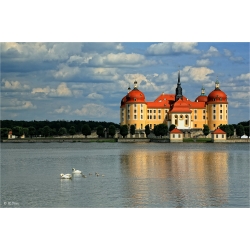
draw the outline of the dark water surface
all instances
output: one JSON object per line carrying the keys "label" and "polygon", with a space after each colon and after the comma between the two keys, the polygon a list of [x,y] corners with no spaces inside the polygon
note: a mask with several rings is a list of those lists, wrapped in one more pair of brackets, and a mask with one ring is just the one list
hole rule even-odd
{"label": "dark water surface", "polygon": [[[213,207],[249,207],[249,143],[243,143],[157,143],[33,143],[1,143],[1,207],[47,208],[109,208],[132,208],[136,207],[163,208],[188,207],[192,208]],[[71,173],[73,168],[81,170],[88,178],[84,178],[80,175],[74,175],[73,180],[60,180],[60,173]],[[95,172],[101,173],[99,177],[95,177]]]}

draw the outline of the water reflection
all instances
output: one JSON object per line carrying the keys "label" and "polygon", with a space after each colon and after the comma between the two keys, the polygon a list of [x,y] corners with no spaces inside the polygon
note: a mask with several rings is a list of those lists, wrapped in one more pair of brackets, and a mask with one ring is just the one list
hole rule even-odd
{"label": "water reflection", "polygon": [[227,203],[228,195],[228,152],[190,151],[181,151],[169,152],[161,151],[153,152],[145,150],[134,150],[120,156],[121,164],[123,170],[123,174],[127,177],[128,182],[124,183],[124,190],[130,198],[130,207],[141,207],[147,204],[155,204],[156,207],[220,207]]}

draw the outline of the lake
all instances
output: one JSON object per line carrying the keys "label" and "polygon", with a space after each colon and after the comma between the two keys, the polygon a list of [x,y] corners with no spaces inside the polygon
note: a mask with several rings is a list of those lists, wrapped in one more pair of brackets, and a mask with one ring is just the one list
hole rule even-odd
{"label": "lake", "polygon": [[[1,143],[1,208],[8,208],[213,208],[249,208],[249,143],[96,143],[84,143],[80,142],[72,143],[63,143]],[[88,177],[84,178],[80,175],[73,175],[72,180],[60,179],[60,173],[71,173],[73,168],[80,170]],[[96,177],[95,172],[101,174]]]}

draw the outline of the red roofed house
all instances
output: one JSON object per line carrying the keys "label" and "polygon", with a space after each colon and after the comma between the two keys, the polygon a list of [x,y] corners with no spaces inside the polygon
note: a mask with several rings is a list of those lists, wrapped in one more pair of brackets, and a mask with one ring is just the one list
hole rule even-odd
{"label": "red roofed house", "polygon": [[138,89],[136,80],[134,83],[134,87],[132,90],[128,87],[128,93],[121,99],[120,114],[120,125],[135,125],[136,129],[144,130],[146,125],[149,125],[150,129],[154,129],[154,126],[160,124],[165,123],[168,127],[172,124],[183,131],[188,131],[191,129],[203,129],[204,124],[208,125],[210,130],[212,131],[222,124],[228,124],[228,105],[227,96],[224,92],[220,90],[218,79],[215,83],[215,88],[207,97],[205,94],[205,90],[202,86],[201,95],[196,98],[195,101],[191,101],[182,95],[182,89],[180,81],[180,71],[178,74],[178,80],[175,94],[167,94],[163,93],[158,96],[155,100],[150,102],[146,101],[144,93]]}
{"label": "red roofed house", "polygon": [[226,137],[226,132],[225,132],[218,127],[218,128],[211,133],[212,138],[212,142],[226,142],[227,136]]}
{"label": "red roofed house", "polygon": [[170,142],[183,142],[183,132],[176,128],[174,128],[174,129],[170,131]]}

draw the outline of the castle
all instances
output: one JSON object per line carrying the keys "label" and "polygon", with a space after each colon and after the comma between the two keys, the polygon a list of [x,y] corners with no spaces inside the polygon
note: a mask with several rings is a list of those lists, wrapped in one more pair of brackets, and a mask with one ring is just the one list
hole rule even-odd
{"label": "castle", "polygon": [[136,129],[144,130],[146,125],[149,125],[150,129],[154,129],[154,126],[163,123],[169,126],[173,123],[179,129],[183,131],[192,129],[197,130],[203,129],[204,124],[208,125],[210,131],[214,131],[220,124],[228,124],[228,101],[227,96],[220,88],[218,78],[215,83],[215,88],[207,97],[205,94],[205,90],[202,86],[200,97],[199,95],[194,102],[182,95],[182,89],[180,79],[180,71],[178,74],[178,80],[175,94],[167,94],[163,93],[158,96],[154,101],[150,102],[146,101],[144,93],[138,89],[137,83],[135,80],[133,89],[128,88],[128,94],[122,98],[120,109],[120,124],[129,126],[134,124]]}

